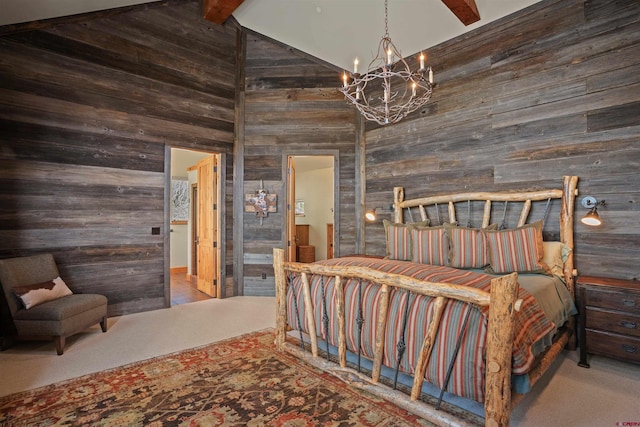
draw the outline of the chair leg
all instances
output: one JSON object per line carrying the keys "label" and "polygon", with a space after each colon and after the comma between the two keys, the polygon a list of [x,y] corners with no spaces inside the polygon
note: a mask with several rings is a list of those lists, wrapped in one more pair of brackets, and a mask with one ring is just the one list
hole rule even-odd
{"label": "chair leg", "polygon": [[64,350],[65,342],[66,339],[65,336],[55,336],[54,339],[56,350],[58,355],[62,355]]}
{"label": "chair leg", "polygon": [[103,333],[106,332],[107,332],[107,317],[105,316],[100,323],[101,328]]}

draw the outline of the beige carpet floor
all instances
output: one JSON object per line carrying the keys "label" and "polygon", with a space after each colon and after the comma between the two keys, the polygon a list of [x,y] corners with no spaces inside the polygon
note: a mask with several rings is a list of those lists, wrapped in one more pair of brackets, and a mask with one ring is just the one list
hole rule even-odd
{"label": "beige carpet floor", "polygon": [[[176,306],[171,308],[113,318],[109,318],[109,331],[104,335],[97,326],[68,339],[64,355],[57,356],[52,342],[22,342],[0,354],[0,396],[51,384],[59,381],[153,357],[203,345],[242,334],[275,326],[275,298],[261,297],[236,297],[222,300],[215,299]],[[577,367],[577,353],[565,351],[554,364],[549,372],[514,410],[511,421],[511,426],[542,427],[566,426],[595,427],[640,425],[640,365],[634,365],[597,357],[590,357],[591,369]]]}

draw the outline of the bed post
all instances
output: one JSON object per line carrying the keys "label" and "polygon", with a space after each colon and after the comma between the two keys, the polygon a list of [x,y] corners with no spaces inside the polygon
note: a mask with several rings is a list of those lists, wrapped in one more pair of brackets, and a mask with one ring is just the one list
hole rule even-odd
{"label": "bed post", "polygon": [[486,372],[485,427],[503,427],[509,425],[511,405],[511,368],[512,348],[514,336],[515,312],[517,308],[518,289],[517,272],[493,279],[491,285],[486,351]]}
{"label": "bed post", "polygon": [[394,206],[393,204],[394,211],[394,223],[403,223],[403,218],[401,204],[404,200],[404,192],[403,187],[394,187]]}
{"label": "bed post", "polygon": [[386,333],[386,329],[389,300],[389,285],[383,284],[380,290],[380,294],[379,307],[377,315],[376,334],[375,340],[374,359],[372,369],[371,378],[373,383],[377,383],[380,378],[384,354],[384,345]]}
{"label": "bed post", "polygon": [[575,299],[574,290],[574,282],[576,273],[574,267],[573,261],[574,257],[573,251],[574,245],[573,229],[574,221],[574,206],[575,198],[578,194],[577,188],[578,176],[563,176],[563,183],[562,206],[560,214],[560,240],[572,249],[564,265],[563,273],[566,285],[573,299]]}
{"label": "bed post", "polygon": [[275,279],[276,303],[276,320],[275,341],[275,345],[278,351],[284,351],[286,327],[286,277],[284,267],[284,250],[279,248],[273,248],[273,260]]}

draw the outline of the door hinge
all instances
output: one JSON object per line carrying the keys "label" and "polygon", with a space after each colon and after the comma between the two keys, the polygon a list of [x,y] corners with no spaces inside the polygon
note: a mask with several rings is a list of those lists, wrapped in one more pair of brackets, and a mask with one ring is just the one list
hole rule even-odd
{"label": "door hinge", "polygon": [[216,286],[217,286],[217,279],[214,279],[213,281],[213,285]]}
{"label": "door hinge", "polygon": [[217,210],[217,203],[214,203],[213,206],[213,210]]}
{"label": "door hinge", "polygon": [[217,241],[214,241],[213,244],[213,248],[217,248]]}
{"label": "door hinge", "polygon": [[213,169],[216,174],[218,171],[218,167],[216,166],[215,165]]}
{"label": "door hinge", "polygon": [[289,247],[291,247],[291,242],[292,241],[288,240],[287,245]]}
{"label": "door hinge", "polygon": [[287,210],[291,211],[289,210],[291,210],[291,205],[289,204],[287,204]]}

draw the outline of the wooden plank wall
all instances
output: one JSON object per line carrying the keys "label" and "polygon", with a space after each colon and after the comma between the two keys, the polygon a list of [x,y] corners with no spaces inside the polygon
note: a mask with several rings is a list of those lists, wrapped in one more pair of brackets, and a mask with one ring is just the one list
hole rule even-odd
{"label": "wooden plank wall", "polygon": [[[387,127],[368,125],[366,135],[367,207],[390,207],[393,186],[405,186],[407,198],[463,190],[538,189],[559,184],[563,174],[580,176],[576,213],[578,218],[587,212],[579,205],[583,196],[590,195],[607,202],[607,206],[599,211],[605,223],[597,229],[576,223],[576,266],[581,274],[640,280],[640,215],[640,4],[637,0],[607,1],[545,0],[525,10],[426,51],[438,85],[428,106],[401,123]],[[381,222],[366,227],[367,253],[384,254],[384,235]]]}
{"label": "wooden plank wall", "polygon": [[[160,308],[166,306],[164,267],[166,233],[164,211],[165,189],[165,146],[227,153],[227,163],[233,160],[236,28],[219,26],[201,19],[199,2],[194,0],[168,2],[126,9],[127,13],[89,16],[84,19],[31,31],[7,32],[0,38],[0,258],[52,252],[64,277],[75,292],[100,292],[108,297],[110,316]],[[226,224],[232,224],[230,202]],[[159,227],[160,235],[152,234],[152,227]]]}
{"label": "wooden plank wall", "polygon": [[340,199],[335,202],[339,204],[340,237],[336,245],[342,253],[353,253],[355,246],[355,110],[348,106],[338,89],[340,82],[340,71],[326,66],[291,48],[250,32],[247,38],[244,156],[244,193],[251,193],[258,189],[262,180],[265,188],[278,196],[277,213],[271,213],[262,222],[252,213],[244,213],[243,269],[244,273],[243,287],[245,295],[275,295],[272,261],[272,247],[282,247],[285,206],[283,159],[287,154],[304,154],[323,153],[325,149],[339,152],[339,179]]}

